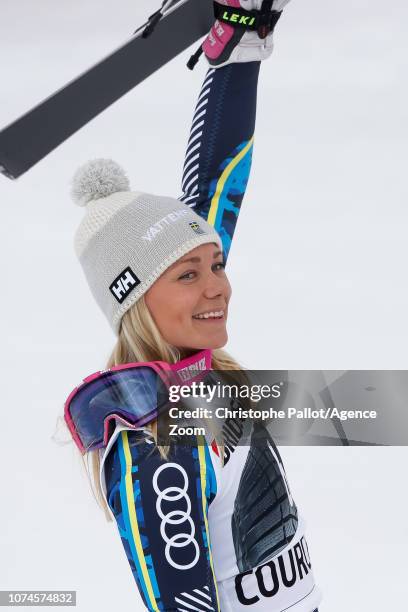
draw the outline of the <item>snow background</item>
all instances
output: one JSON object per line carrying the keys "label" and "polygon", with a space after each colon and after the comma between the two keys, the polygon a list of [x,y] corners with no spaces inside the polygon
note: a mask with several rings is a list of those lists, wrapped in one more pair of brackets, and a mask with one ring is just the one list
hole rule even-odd
{"label": "snow background", "polygon": [[[404,1],[355,0],[351,6],[325,0],[290,3],[278,26],[274,58],[262,68],[253,172],[227,268],[234,292],[230,310],[228,350],[247,367],[267,369],[407,369],[406,347],[408,295],[406,284],[407,236],[407,88],[406,84],[408,7]],[[0,589],[76,589],[79,611],[144,610],[114,524],[107,524],[92,497],[77,451],[71,445],[58,447],[51,440],[55,421],[69,392],[84,376],[103,367],[115,340],[112,332],[93,301],[73,251],[72,236],[84,212],[69,200],[69,180],[79,164],[93,157],[110,156],[127,168],[133,189],[178,196],[183,159],[194,103],[206,68],[202,60],[192,74],[185,67],[189,51],[127,95],[16,182],[0,177],[2,215],[0,248],[2,286],[1,315],[1,420]],[[408,541],[405,516],[408,510],[405,448],[287,448],[281,448],[295,499],[308,524],[308,540],[317,580],[323,592],[322,612],[402,610],[407,594],[404,551]],[[122,43],[159,3],[142,0],[62,0],[57,3],[46,0],[0,0],[0,127],[6,125]]]}

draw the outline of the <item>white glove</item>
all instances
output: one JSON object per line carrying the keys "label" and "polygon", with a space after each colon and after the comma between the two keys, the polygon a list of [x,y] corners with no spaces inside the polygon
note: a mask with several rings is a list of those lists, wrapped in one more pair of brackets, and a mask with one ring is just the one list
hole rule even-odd
{"label": "white glove", "polygon": [[[229,23],[217,19],[202,46],[204,52],[210,65],[215,68],[221,67],[234,62],[241,62],[262,61],[271,55],[273,48],[273,30],[264,38],[260,37],[257,31],[246,29],[232,24],[239,22],[240,17],[233,9],[243,9],[247,11],[260,10],[264,0],[216,0],[220,7],[225,6],[231,9],[225,12],[229,19]],[[273,0],[272,10],[276,12],[278,17],[283,8],[290,0]]]}

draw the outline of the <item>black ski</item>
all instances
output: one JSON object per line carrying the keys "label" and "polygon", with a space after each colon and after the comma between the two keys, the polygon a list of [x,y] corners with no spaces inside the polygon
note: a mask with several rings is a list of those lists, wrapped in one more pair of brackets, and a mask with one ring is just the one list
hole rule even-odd
{"label": "black ski", "polygon": [[176,0],[158,22],[155,18],[150,20],[150,24],[154,23],[154,29],[148,37],[142,37],[149,22],[138,29],[131,39],[104,59],[5,128],[0,133],[0,172],[13,179],[18,178],[87,123],[134,87],[207,33],[214,19],[212,0]]}

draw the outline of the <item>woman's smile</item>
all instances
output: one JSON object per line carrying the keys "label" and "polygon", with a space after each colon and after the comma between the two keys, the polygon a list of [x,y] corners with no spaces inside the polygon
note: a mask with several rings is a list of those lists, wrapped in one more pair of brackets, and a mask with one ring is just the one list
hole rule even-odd
{"label": "woman's smile", "polygon": [[207,348],[215,349],[223,347],[228,339],[226,326],[231,289],[225,270],[222,252],[217,244],[209,243],[196,248],[189,252],[186,257],[175,262],[154,284],[146,294],[146,303],[153,318],[162,335],[168,343],[174,346],[194,349]]}
{"label": "woman's smile", "polygon": [[211,322],[224,321],[225,319],[224,310],[220,310],[218,311],[211,311],[203,313],[200,313],[196,315],[193,315],[193,319],[200,321],[213,321]]}

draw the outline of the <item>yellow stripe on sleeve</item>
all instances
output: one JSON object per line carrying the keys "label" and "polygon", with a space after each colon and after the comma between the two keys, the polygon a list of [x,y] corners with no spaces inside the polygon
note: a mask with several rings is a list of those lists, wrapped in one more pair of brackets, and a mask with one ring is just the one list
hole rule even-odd
{"label": "yellow stripe on sleeve", "polygon": [[133,539],[135,544],[139,562],[145,583],[146,589],[150,599],[150,608],[156,612],[160,612],[155,599],[154,592],[147,567],[143,549],[137,520],[133,490],[132,471],[132,458],[129,445],[127,431],[123,431],[122,434],[124,454],[125,455],[126,467],[125,481],[127,508]]}
{"label": "yellow stripe on sleeve", "polygon": [[217,183],[215,193],[212,199],[207,221],[210,225],[215,226],[216,217],[218,211],[219,201],[227,180],[234,169],[238,164],[245,156],[253,145],[254,137],[252,137],[245,146],[231,161],[226,167],[223,171]]}
{"label": "yellow stripe on sleeve", "polygon": [[205,444],[205,440],[202,436],[198,436],[199,440],[198,449],[200,468],[201,487],[202,497],[203,513],[207,538],[209,555],[210,563],[215,587],[217,600],[217,612],[221,610],[220,606],[219,599],[217,584],[213,565],[213,561],[211,551],[211,546],[207,515],[206,481],[206,465],[205,448],[203,444]]}

